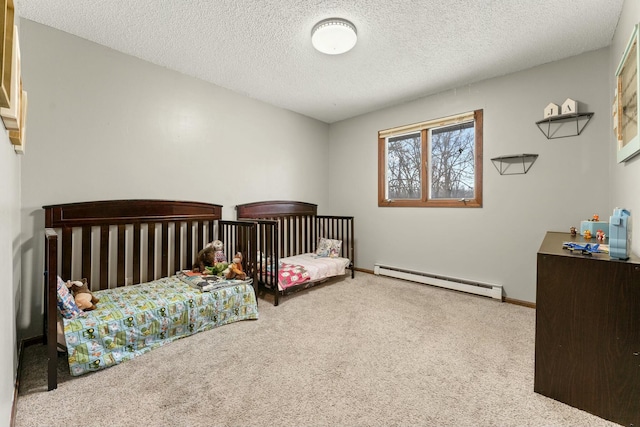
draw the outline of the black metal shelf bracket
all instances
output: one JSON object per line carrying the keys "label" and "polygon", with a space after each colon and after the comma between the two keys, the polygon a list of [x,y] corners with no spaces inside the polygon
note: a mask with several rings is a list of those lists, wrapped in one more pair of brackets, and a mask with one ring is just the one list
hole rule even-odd
{"label": "black metal shelf bracket", "polygon": [[[546,137],[548,139],[553,139],[562,138],[580,135],[594,114],[593,112],[585,112],[581,113],[577,113],[567,114],[550,117],[537,121],[536,124],[540,130]],[[574,134],[572,130],[567,133],[561,134],[557,134],[564,124],[576,121],[575,122],[576,126]]]}
{"label": "black metal shelf bracket", "polygon": [[[500,174],[501,175],[526,174],[538,157],[538,154],[520,154],[516,155],[509,155],[492,158],[491,160],[494,165]],[[510,167],[516,165],[522,165],[522,172],[518,166],[509,171]]]}

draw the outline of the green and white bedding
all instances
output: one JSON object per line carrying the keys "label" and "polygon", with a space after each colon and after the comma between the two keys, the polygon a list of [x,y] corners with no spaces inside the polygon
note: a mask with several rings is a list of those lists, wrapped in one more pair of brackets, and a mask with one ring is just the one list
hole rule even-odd
{"label": "green and white bedding", "polygon": [[118,364],[178,339],[219,326],[242,320],[259,318],[254,290],[250,282],[228,281],[228,286],[220,286],[210,292],[203,292],[191,286],[176,275],[142,284],[93,292],[100,300],[95,310],[86,312],[86,316],[63,320],[70,371],[73,377]]}

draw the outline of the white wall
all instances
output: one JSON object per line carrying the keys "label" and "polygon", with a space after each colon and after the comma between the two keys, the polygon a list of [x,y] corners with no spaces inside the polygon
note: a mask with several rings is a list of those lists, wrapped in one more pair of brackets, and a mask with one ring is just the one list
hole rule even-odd
{"label": "white wall", "polygon": [[326,184],[328,125],[292,112],[270,106],[202,81],[151,64],[28,20],[22,20],[21,37],[23,80],[29,94],[29,112],[28,155],[24,159],[22,171],[23,267],[23,306],[18,319],[18,329],[24,337],[41,334],[42,311],[43,205],[90,200],[141,198],[192,200],[222,204],[225,219],[235,218],[234,206],[241,203],[275,199],[303,200],[326,208],[328,196]]}
{"label": "white wall", "polygon": [[[632,249],[635,254],[640,254],[640,227],[637,223],[640,219],[640,199],[638,191],[638,186],[640,182],[640,154],[626,163],[617,163],[616,159],[617,145],[615,137],[612,130],[609,135],[610,159],[610,206],[615,207],[621,207],[631,210],[632,220],[635,224],[632,228]],[[640,22],[640,2],[636,0],[626,0],[623,9],[611,47],[611,57],[609,73],[609,88],[608,93],[609,105],[612,105],[616,86],[615,73],[626,47],[634,25]],[[613,124],[610,119],[610,130]]]}
{"label": "white wall", "polygon": [[[334,124],[330,127],[331,208],[356,216],[356,266],[371,270],[376,262],[445,275],[502,284],[507,298],[535,302],[536,253],[547,229],[564,231],[597,213],[604,216],[611,212],[607,194],[610,129],[610,110],[608,86],[609,66],[609,49],[596,51],[509,75],[481,82]],[[377,206],[377,134],[379,130],[468,111],[484,108],[484,147],[483,176],[484,206],[480,209],[439,208],[394,208]],[[534,123],[543,117],[543,109],[550,102],[560,104],[568,97],[582,102],[582,111],[594,111],[595,115],[580,136],[548,141]],[[540,156],[526,175],[500,176],[490,159],[495,156],[534,152]]]}
{"label": "white wall", "polygon": [[0,281],[5,289],[10,289],[4,297],[0,299],[0,324],[4,326],[0,330],[0,425],[8,425],[11,416],[15,378],[17,365],[16,314],[16,309],[21,291],[20,216],[20,169],[22,157],[16,155],[0,120]]}

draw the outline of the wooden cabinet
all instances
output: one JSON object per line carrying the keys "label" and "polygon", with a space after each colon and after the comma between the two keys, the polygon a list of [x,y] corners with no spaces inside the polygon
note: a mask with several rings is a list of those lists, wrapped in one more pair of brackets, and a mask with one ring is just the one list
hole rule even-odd
{"label": "wooden cabinet", "polygon": [[640,258],[633,256],[627,261],[611,260],[607,254],[582,255],[562,249],[562,243],[568,241],[585,242],[581,236],[571,237],[569,233],[548,232],[537,254],[537,272],[535,370],[534,391],[619,424],[640,426]]}

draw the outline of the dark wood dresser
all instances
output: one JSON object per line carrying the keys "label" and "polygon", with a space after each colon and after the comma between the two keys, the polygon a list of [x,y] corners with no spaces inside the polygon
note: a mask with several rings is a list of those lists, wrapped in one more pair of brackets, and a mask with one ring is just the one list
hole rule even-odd
{"label": "dark wood dresser", "polygon": [[[535,370],[534,391],[619,424],[640,427],[640,259],[634,255],[627,261],[613,260],[606,254],[583,255],[562,249],[562,242],[588,243],[579,235],[573,238],[569,233],[547,232],[537,255]],[[589,243],[597,243],[594,238]]]}

